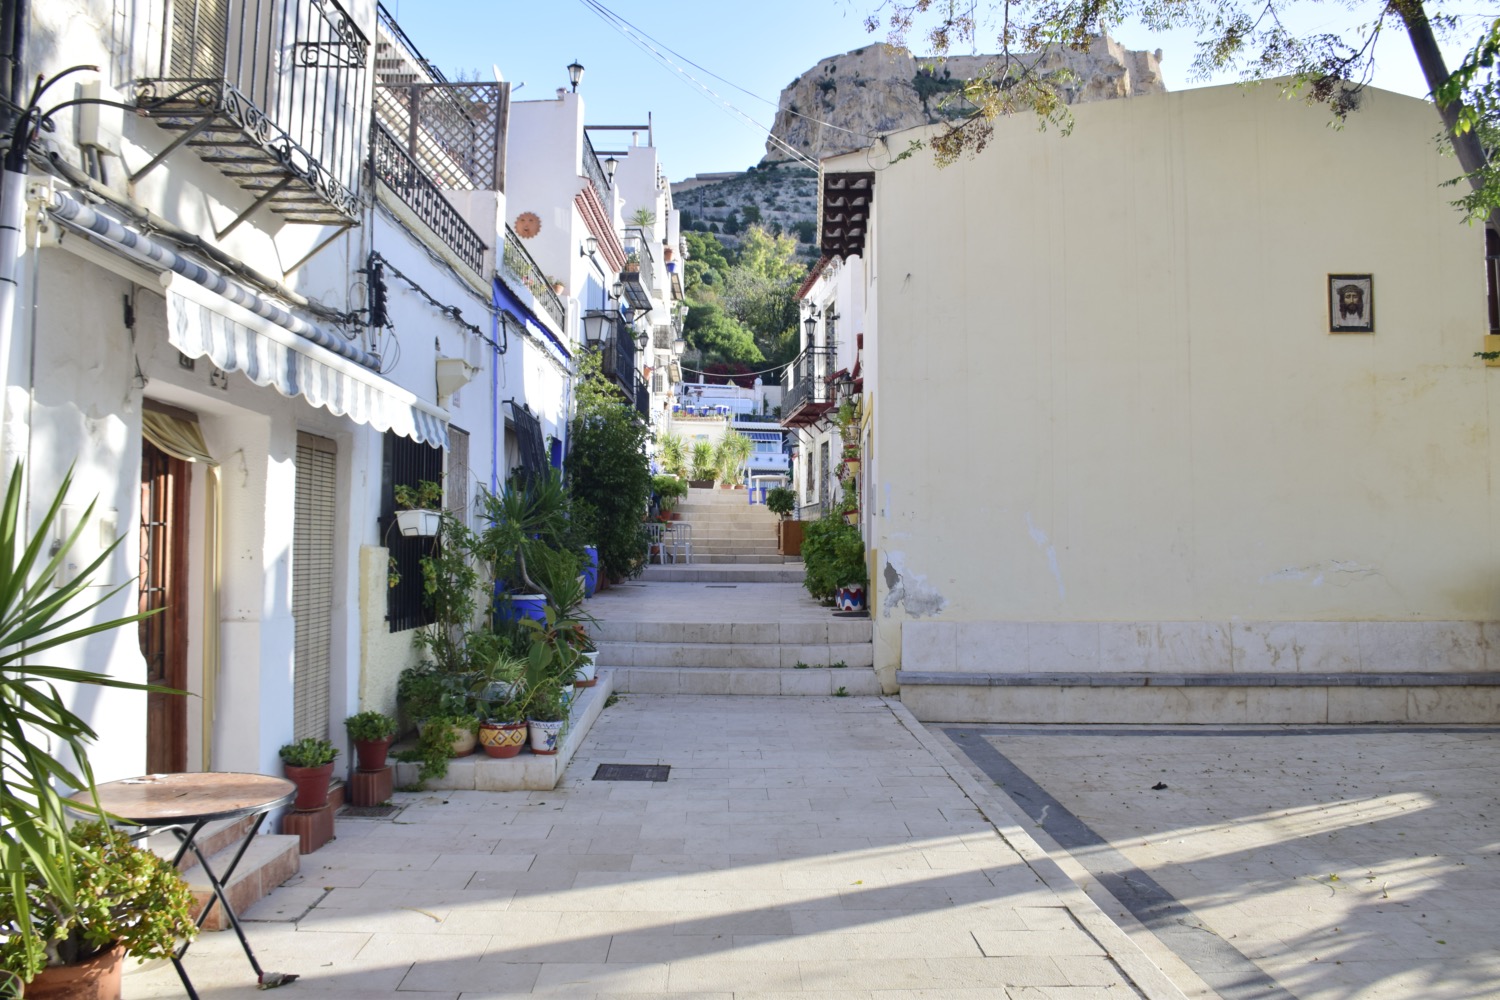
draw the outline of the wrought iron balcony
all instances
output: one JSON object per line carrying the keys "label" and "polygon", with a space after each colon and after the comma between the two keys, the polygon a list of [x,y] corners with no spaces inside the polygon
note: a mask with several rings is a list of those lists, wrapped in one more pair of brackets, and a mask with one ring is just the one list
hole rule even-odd
{"label": "wrought iron balcony", "polygon": [[603,166],[600,162],[586,133],[583,138],[584,148],[582,158],[583,175],[591,181],[600,200],[608,204],[606,199],[612,185],[611,179],[607,176]]}
{"label": "wrought iron balcony", "polygon": [[651,419],[650,390],[646,382],[642,381],[637,384],[635,398],[635,408],[639,415],[648,423]]}
{"label": "wrought iron balcony", "polygon": [[833,388],[828,379],[834,369],[835,349],[830,347],[811,347],[804,350],[783,373],[783,409],[782,426],[799,427],[813,423],[831,407],[833,402]]}
{"label": "wrought iron balcony", "polygon": [[262,207],[274,212],[285,222],[345,226],[357,224],[360,212],[359,175],[370,108],[369,41],[336,0],[146,0],[140,23],[160,26],[159,60],[136,83],[135,104],[160,128],[179,133],[170,145],[130,178],[138,181],[184,144],[256,199],[217,236],[221,238]]}
{"label": "wrought iron balcony", "polygon": [[608,378],[613,380],[625,394],[626,401],[635,402],[638,377],[636,370],[636,351],[634,342],[627,331],[615,336],[602,347],[602,372]]}
{"label": "wrought iron balcony", "polygon": [[649,310],[654,308],[656,295],[655,264],[650,241],[642,227],[628,227],[623,241],[627,256],[626,270],[621,275],[624,286],[625,295],[632,309]]}
{"label": "wrought iron balcony", "polygon": [[376,118],[405,146],[408,154],[421,165],[440,188],[454,190],[505,190],[505,138],[503,124],[508,117],[509,85],[497,82],[451,82],[417,50],[382,4],[378,6],[379,30],[376,41],[374,106]]}
{"label": "wrought iron balcony", "polygon": [[541,307],[557,322],[560,331],[566,326],[566,309],[553,290],[547,276],[536,263],[512,228],[507,225],[504,246],[500,263],[500,274],[511,283],[530,290]]}
{"label": "wrought iron balcony", "polygon": [[396,194],[473,270],[483,275],[485,244],[417,163],[406,151],[405,146],[376,121],[371,123],[371,169],[375,178]]}

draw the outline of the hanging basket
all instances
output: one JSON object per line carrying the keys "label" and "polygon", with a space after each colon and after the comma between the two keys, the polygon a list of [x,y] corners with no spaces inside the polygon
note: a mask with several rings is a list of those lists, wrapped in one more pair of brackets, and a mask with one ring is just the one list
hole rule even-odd
{"label": "hanging basket", "polygon": [[438,535],[441,524],[441,512],[436,510],[416,509],[396,511],[396,518],[399,529],[403,536],[414,537],[429,537]]}

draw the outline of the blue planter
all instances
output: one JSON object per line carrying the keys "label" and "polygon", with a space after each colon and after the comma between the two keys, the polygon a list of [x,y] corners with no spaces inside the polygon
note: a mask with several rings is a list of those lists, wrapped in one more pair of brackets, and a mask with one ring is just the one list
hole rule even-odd
{"label": "blue planter", "polygon": [[598,581],[598,551],[596,546],[586,546],[585,551],[588,562],[583,571],[586,597],[591,598],[595,595]]}
{"label": "blue planter", "polygon": [[496,598],[495,617],[502,621],[517,621],[523,618],[529,618],[541,622],[545,622],[545,596],[532,594],[515,594]]}

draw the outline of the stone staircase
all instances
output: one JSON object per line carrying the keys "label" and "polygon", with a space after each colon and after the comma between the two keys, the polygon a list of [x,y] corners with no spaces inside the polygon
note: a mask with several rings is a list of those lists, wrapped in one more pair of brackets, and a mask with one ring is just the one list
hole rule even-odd
{"label": "stone staircase", "polygon": [[[260,832],[251,842],[226,887],[226,892],[236,912],[243,917],[245,911],[300,870],[299,837],[292,835],[267,833],[273,824],[265,820]],[[252,818],[209,824],[200,834],[196,841],[215,871],[221,873],[228,865]],[[194,897],[193,914],[199,913],[212,896],[211,886],[194,856],[189,852],[178,866]],[[178,841],[171,833],[153,834],[148,841],[153,851],[170,860],[178,847]],[[206,932],[226,929],[229,925],[221,907],[215,906],[202,927]]]}
{"label": "stone staircase", "polygon": [[777,517],[762,504],[750,505],[745,489],[691,489],[676,507],[681,522],[692,527],[692,564],[779,564],[786,561],[777,551]]}
{"label": "stone staircase", "polygon": [[599,668],[613,671],[615,687],[620,692],[659,694],[806,695],[871,695],[881,693],[873,667],[873,622],[868,618],[844,618],[811,603],[802,589],[801,562],[784,564],[724,563],[648,566],[640,581],[650,585],[653,601],[644,614],[616,618],[606,615],[590,629],[599,643]]}

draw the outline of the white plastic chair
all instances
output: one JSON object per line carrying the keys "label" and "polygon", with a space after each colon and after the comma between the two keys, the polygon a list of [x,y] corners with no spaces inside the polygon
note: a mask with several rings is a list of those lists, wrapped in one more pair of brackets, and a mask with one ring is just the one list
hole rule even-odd
{"label": "white plastic chair", "polygon": [[674,563],[680,562],[686,564],[691,563],[692,553],[692,525],[678,521],[668,525],[667,544],[663,546],[663,553],[669,552]]}
{"label": "white plastic chair", "polygon": [[665,530],[667,526],[660,523],[653,522],[646,525],[650,547],[648,551],[648,563],[654,561],[664,565],[668,560],[671,543]]}

